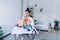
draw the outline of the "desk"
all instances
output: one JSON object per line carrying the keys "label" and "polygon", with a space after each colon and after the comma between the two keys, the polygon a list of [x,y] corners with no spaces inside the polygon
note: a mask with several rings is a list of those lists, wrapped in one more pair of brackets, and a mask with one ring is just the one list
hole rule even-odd
{"label": "desk", "polygon": [[[20,28],[18,27],[14,27],[11,33],[12,34],[17,35],[15,34],[19,35],[20,33],[20,35],[25,34],[30,34],[28,35],[33,34],[33,31],[27,31],[27,29]],[[15,40],[16,40],[16,39],[15,38]]]}

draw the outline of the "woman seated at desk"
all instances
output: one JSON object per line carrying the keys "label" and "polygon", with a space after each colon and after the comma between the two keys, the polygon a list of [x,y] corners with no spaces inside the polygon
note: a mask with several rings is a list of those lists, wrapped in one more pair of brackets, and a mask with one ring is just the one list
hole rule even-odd
{"label": "woman seated at desk", "polygon": [[34,26],[34,21],[32,17],[30,17],[30,11],[29,10],[25,10],[25,15],[23,17],[18,20],[19,24],[19,26],[23,26],[27,25],[31,24],[30,25]]}
{"label": "woman seated at desk", "polygon": [[[18,20],[19,24],[19,26],[24,27],[24,25],[26,29],[28,26],[26,25],[31,25],[32,29],[33,29],[37,32],[38,32],[34,27],[34,21],[32,17],[30,17],[30,12],[29,9],[25,10],[25,14],[22,18]],[[30,31],[29,29],[28,31]],[[29,36],[31,36],[30,34]]]}

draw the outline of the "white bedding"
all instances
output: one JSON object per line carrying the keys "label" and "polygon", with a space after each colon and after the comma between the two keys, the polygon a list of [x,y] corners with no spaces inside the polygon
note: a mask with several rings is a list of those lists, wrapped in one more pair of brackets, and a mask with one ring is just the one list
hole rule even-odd
{"label": "white bedding", "polygon": [[48,25],[44,25],[38,24],[39,25],[35,25],[36,29],[44,30],[48,30],[49,26]]}

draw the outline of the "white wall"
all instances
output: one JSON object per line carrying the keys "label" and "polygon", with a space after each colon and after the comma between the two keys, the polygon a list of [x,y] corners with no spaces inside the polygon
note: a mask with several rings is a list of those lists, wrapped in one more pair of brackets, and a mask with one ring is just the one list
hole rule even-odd
{"label": "white wall", "polygon": [[20,1],[18,0],[0,0],[0,25],[13,25],[14,23],[14,26],[17,22],[17,20],[20,16],[20,11],[21,13],[20,8]]}
{"label": "white wall", "polygon": [[[51,0],[29,0],[29,6],[33,6],[34,8],[34,18],[39,20],[43,20],[43,22],[50,22],[52,18],[53,6],[53,1]],[[40,9],[43,8],[43,12],[40,12]],[[35,7],[35,4],[37,4],[37,7]]]}
{"label": "white wall", "polygon": [[53,3],[53,13],[54,19],[56,19],[60,20],[60,0],[54,0]]}
{"label": "white wall", "polygon": [[[2,25],[4,30],[4,34],[6,34],[12,31],[13,28],[17,23],[18,22],[18,18],[20,18],[21,17],[21,0],[0,0],[0,25]],[[8,40],[9,38],[5,40]],[[10,39],[11,39],[11,38]]]}
{"label": "white wall", "polygon": [[23,12],[22,17],[24,15],[25,11],[28,6],[28,0],[23,0]]}

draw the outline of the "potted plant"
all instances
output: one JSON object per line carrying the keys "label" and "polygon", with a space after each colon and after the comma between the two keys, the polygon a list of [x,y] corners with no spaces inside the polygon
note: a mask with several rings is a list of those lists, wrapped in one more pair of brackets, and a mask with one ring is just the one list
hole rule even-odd
{"label": "potted plant", "polygon": [[0,37],[4,36],[3,35],[2,25],[1,27],[0,25]]}
{"label": "potted plant", "polygon": [[56,20],[53,22],[55,23],[54,28],[54,30],[58,31],[59,29],[59,22],[60,21]]}

